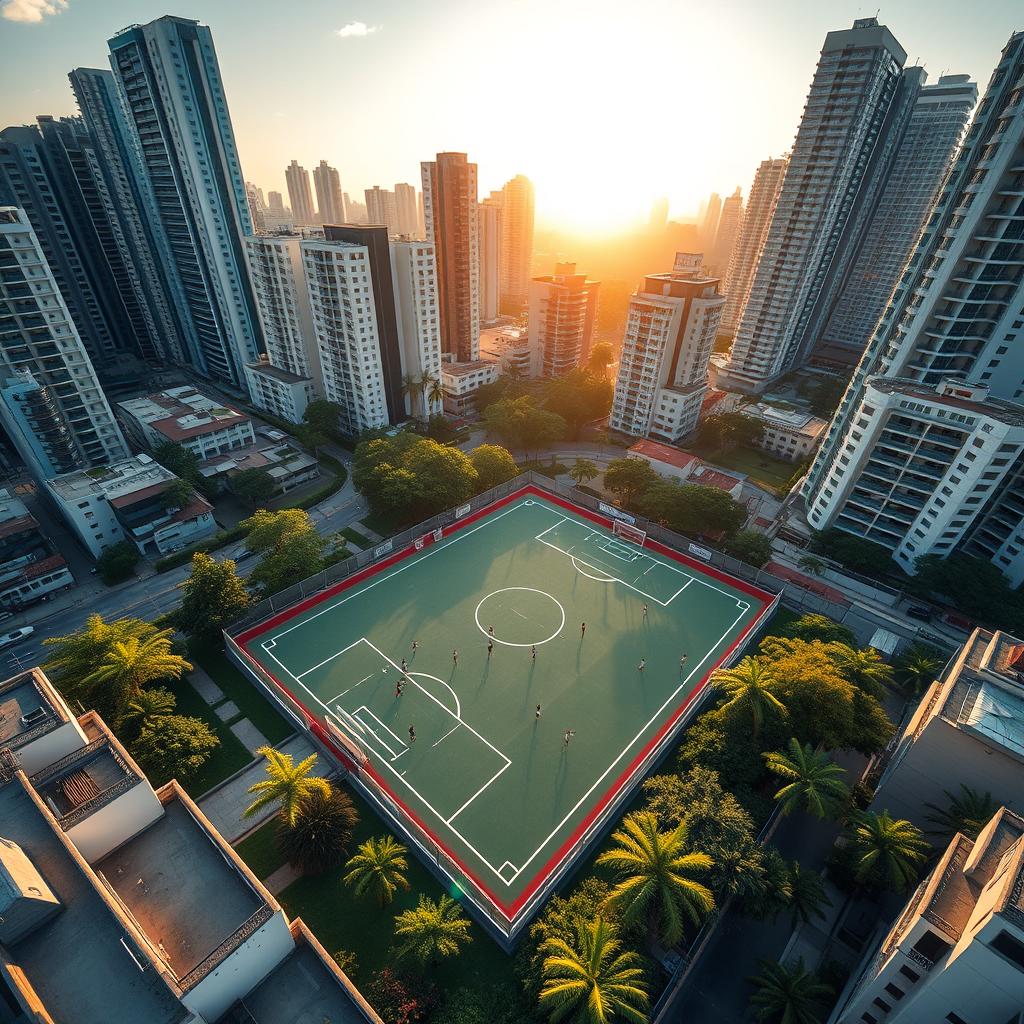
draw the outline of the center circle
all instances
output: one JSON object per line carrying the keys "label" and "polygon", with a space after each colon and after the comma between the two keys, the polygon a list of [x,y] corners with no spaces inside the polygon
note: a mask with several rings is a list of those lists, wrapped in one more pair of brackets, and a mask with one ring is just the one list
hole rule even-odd
{"label": "center circle", "polygon": [[[475,619],[478,629],[490,639],[505,646],[528,647],[549,642],[560,633],[565,623],[565,612],[560,602],[544,591],[526,587],[508,587],[489,593],[479,602],[475,610]],[[489,626],[494,628],[493,635],[488,632]]]}

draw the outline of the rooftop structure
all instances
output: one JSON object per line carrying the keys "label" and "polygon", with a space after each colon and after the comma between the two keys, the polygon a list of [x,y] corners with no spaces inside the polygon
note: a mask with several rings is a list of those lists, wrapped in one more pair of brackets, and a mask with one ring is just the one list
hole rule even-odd
{"label": "rooftop structure", "polygon": [[759,420],[765,428],[762,437],[755,443],[765,450],[794,462],[806,459],[815,449],[819,439],[827,426],[827,421],[797,408],[788,408],[764,402],[760,402],[746,406],[741,410],[743,414]]}
{"label": "rooftop structure", "polygon": [[495,382],[500,374],[500,363],[482,359],[468,362],[443,362],[441,366],[440,377],[444,395],[444,410],[447,414],[460,416],[472,411],[475,405],[476,393],[480,386]]}
{"label": "rooftop structure", "polygon": [[230,476],[238,472],[249,469],[263,469],[274,480],[278,493],[284,493],[305,482],[320,476],[319,462],[313,457],[298,449],[289,442],[272,443],[258,442],[253,445],[209,459],[199,465],[199,470],[206,479],[215,479],[227,475],[230,482]]}
{"label": "rooftop structure", "polygon": [[529,315],[530,377],[557,377],[569,374],[588,359],[596,321],[600,283],[586,279],[586,274],[578,274],[574,263],[557,264],[555,275],[532,278],[528,286]]}
{"label": "rooftop structure", "polygon": [[74,584],[74,580],[63,556],[55,553],[49,540],[43,534],[39,524],[22,501],[5,489],[0,489],[0,608],[13,609],[24,607],[48,594]]}

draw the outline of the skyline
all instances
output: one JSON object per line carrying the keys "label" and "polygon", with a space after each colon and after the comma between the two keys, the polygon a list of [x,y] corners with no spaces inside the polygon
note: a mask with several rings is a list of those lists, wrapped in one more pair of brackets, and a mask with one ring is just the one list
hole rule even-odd
{"label": "skyline", "polygon": [[[785,153],[793,140],[824,34],[870,12],[833,2],[791,17],[800,5],[789,1],[770,14],[742,1],[716,8],[715,18],[658,0],[632,5],[628,22],[612,3],[565,3],[550,11],[535,0],[481,12],[462,0],[447,0],[441,17],[398,0],[373,5],[308,2],[298,18],[266,0],[249,3],[239,32],[238,6],[224,0],[202,3],[106,0],[8,0],[0,5],[0,46],[7,57],[0,71],[0,116],[4,125],[30,123],[37,114],[67,115],[76,112],[66,75],[73,67],[106,67],[107,39],[126,24],[170,13],[199,20],[214,32],[244,175],[265,190],[286,191],[283,171],[292,158],[309,169],[322,159],[339,169],[342,189],[361,201],[364,188],[419,181],[419,163],[445,150],[466,152],[479,167],[481,198],[519,172],[536,182],[538,226],[598,235],[644,219],[654,199],[667,194],[672,217],[692,216],[708,192],[747,191],[760,160]],[[934,82],[941,73],[969,73],[983,89],[998,52],[1015,26],[1013,4],[1004,1],[970,11],[948,1],[934,6],[915,0],[882,11],[879,16]],[[658,140],[641,163],[624,143],[629,137]],[[734,26],[728,70],[718,60],[724,26]],[[9,20],[42,7],[55,11],[34,22]],[[577,107],[571,118],[552,116],[549,105]],[[426,57],[448,49],[453,56],[439,64]],[[565,124],[579,124],[579,131],[566,136]],[[500,40],[502,60],[488,48]],[[650,34],[651,24],[664,24],[666,31]],[[652,96],[656,102],[637,104],[637,96]],[[619,61],[624,75],[607,73]],[[744,131],[734,129],[741,108]]]}

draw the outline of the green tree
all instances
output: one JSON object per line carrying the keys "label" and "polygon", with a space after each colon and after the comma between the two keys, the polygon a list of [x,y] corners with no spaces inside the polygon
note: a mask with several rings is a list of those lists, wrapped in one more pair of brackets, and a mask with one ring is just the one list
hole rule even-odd
{"label": "green tree", "polygon": [[186,480],[180,478],[170,482],[160,495],[165,511],[171,511],[186,508],[194,499],[195,493],[192,485]]}
{"label": "green tree", "polygon": [[124,540],[105,548],[97,560],[96,567],[99,575],[103,582],[109,586],[122,582],[132,577],[141,556],[135,544],[128,540]]}
{"label": "green tree", "polygon": [[258,467],[254,467],[236,471],[229,476],[229,484],[232,491],[240,498],[253,508],[267,501],[275,495],[277,488],[275,481],[265,469]]}
{"label": "green tree", "polygon": [[762,657],[746,657],[734,668],[718,670],[712,677],[713,684],[727,697],[721,708],[726,715],[737,715],[750,720],[755,741],[769,715],[785,716],[786,708],[775,692],[778,687],[778,680],[770,664]]}
{"label": "green tree", "polygon": [[381,908],[392,902],[399,889],[408,890],[410,886],[405,875],[408,870],[407,849],[390,835],[372,837],[358,846],[357,853],[346,863],[346,873],[343,880],[346,885],[352,887],[357,898],[373,898]]}
{"label": "green tree", "polygon": [[434,514],[461,504],[469,499],[478,490],[478,475],[471,458],[459,449],[441,445],[429,438],[419,438],[407,453],[404,465],[416,478],[419,483],[421,498],[420,511],[424,514]]}
{"label": "green tree", "polygon": [[848,680],[863,691],[879,699],[884,696],[887,687],[893,684],[893,671],[874,648],[869,647],[858,649],[843,643],[832,643],[828,645],[837,667]]}
{"label": "green tree", "polygon": [[641,959],[635,952],[623,950],[612,925],[601,916],[587,923],[579,921],[572,941],[552,937],[543,945],[543,986],[539,995],[540,1007],[550,1010],[552,1023],[568,1020],[576,1024],[608,1024],[619,1019],[639,1024],[646,1024],[649,998]]}
{"label": "green tree", "polygon": [[791,913],[791,926],[795,930],[799,924],[810,924],[816,919],[825,919],[825,908],[830,906],[831,902],[826,893],[822,874],[805,868],[796,860],[789,867],[784,893],[787,906]]}
{"label": "green tree", "polygon": [[750,1004],[758,1021],[768,1024],[820,1024],[820,1014],[832,989],[818,979],[814,973],[807,971],[801,958],[793,964],[788,965],[766,960],[761,960],[761,974],[749,979],[755,990],[750,999]]}
{"label": "green tree", "polygon": [[266,778],[250,786],[246,792],[257,796],[243,812],[243,818],[253,817],[269,806],[278,805],[282,820],[289,826],[295,826],[303,803],[316,792],[328,797],[332,786],[327,780],[312,774],[317,760],[317,754],[311,754],[295,765],[292,755],[281,752],[269,746],[262,746],[255,752],[266,759]]}
{"label": "green tree", "polygon": [[828,567],[827,563],[821,558],[815,555],[803,555],[798,562],[798,566],[805,571],[814,576],[818,577],[823,576]]}
{"label": "green tree", "polygon": [[823,418],[830,419],[837,408],[845,392],[848,383],[845,379],[837,378],[830,378],[819,383],[812,389],[809,398],[811,408],[815,415]]}
{"label": "green tree", "polygon": [[480,490],[486,490],[512,479],[519,474],[519,470],[510,452],[501,446],[486,444],[475,447],[468,455],[478,478],[478,486]]}
{"label": "green tree", "polygon": [[416,908],[402,912],[395,918],[395,934],[401,941],[397,951],[398,958],[411,956],[423,965],[430,963],[436,967],[441,959],[458,954],[463,946],[471,943],[470,922],[465,917],[458,903],[446,894],[442,894],[439,900],[435,901],[421,894]]}
{"label": "green tree", "polygon": [[921,645],[912,645],[896,662],[896,678],[911,697],[919,697],[933,682],[942,666],[942,661],[934,649]]}
{"label": "green tree", "polygon": [[600,475],[600,471],[597,465],[593,461],[583,458],[578,457],[569,471],[569,476],[577,486],[583,485]]}
{"label": "green tree", "polygon": [[965,615],[1009,629],[1024,628],[1024,594],[1010,588],[1007,580],[995,565],[987,559],[955,553],[946,558],[936,555],[928,555],[918,558],[915,563],[916,574],[907,582],[907,589],[923,597],[935,597],[953,606]]}
{"label": "green tree", "polygon": [[587,362],[588,369],[597,376],[605,378],[607,374],[607,369],[614,359],[612,344],[603,340],[592,345]]}
{"label": "green tree", "polygon": [[647,487],[636,503],[637,508],[647,517],[662,523],[675,531],[691,535],[722,533],[732,535],[741,527],[746,518],[746,510],[724,491],[711,487],[658,480]]}
{"label": "green tree", "polygon": [[286,509],[275,512],[260,509],[240,525],[249,532],[246,541],[247,547],[263,556],[250,576],[251,583],[261,587],[265,593],[270,594],[286,588],[322,570],[325,541],[316,530],[308,514],[301,509]]}
{"label": "green tree", "polygon": [[198,486],[201,479],[198,456],[193,452],[177,442],[166,442],[153,449],[153,456],[155,460],[179,478],[194,486]]}
{"label": "green tree", "polygon": [[827,643],[834,642],[852,646],[856,640],[853,632],[846,627],[823,615],[815,613],[806,613],[781,629],[779,635],[789,638],[811,642],[817,640]]}
{"label": "green tree", "polygon": [[878,813],[864,811],[853,816],[844,835],[854,855],[854,872],[856,880],[863,885],[875,885],[902,892],[911,887],[917,880],[929,847],[918,828],[905,819],[893,819],[886,811]]}
{"label": "green tree", "polygon": [[278,827],[277,838],[279,848],[290,864],[306,875],[320,874],[343,863],[354,830],[358,822],[358,814],[348,793],[330,785],[326,792],[322,789],[314,789],[301,800],[294,823],[290,825],[283,817]]}
{"label": "green tree", "polygon": [[768,769],[784,781],[785,785],[775,793],[775,799],[780,801],[783,814],[787,814],[800,807],[819,818],[834,817],[845,807],[850,792],[841,779],[846,771],[835,764],[827,754],[815,750],[808,744],[802,745],[794,738],[790,738],[788,753],[776,752],[764,756]]}
{"label": "green tree", "polygon": [[612,846],[600,854],[595,863],[612,868],[621,878],[609,897],[609,905],[621,910],[624,925],[644,924],[652,941],[656,934],[671,946],[683,936],[687,920],[696,926],[714,907],[714,896],[709,888],[691,877],[695,873],[707,872],[713,865],[707,854],[688,852],[687,824],[683,822],[670,832],[659,831],[657,817],[649,811],[634,812],[625,818],[620,829],[612,835]]}
{"label": "green tree", "polygon": [[971,839],[976,839],[982,830],[999,810],[1001,803],[993,798],[989,791],[982,793],[961,783],[958,793],[954,794],[948,790],[943,790],[948,803],[943,807],[929,802],[923,805],[930,812],[925,819],[935,826],[929,833],[940,837],[947,841],[959,832]]}
{"label": "green tree", "polygon": [[725,542],[725,549],[728,553],[752,566],[759,568],[771,560],[773,551],[770,539],[764,534],[755,530],[741,530]]}
{"label": "green tree", "polygon": [[142,729],[129,749],[155,786],[173,777],[183,782],[192,778],[207,761],[220,742],[217,736],[203,720],[194,717],[166,714]]}
{"label": "green tree", "polygon": [[863,538],[836,528],[829,528],[813,535],[811,544],[813,551],[820,553],[837,562],[849,569],[870,577],[883,578],[893,575],[898,569],[888,549],[881,545]]}
{"label": "green tree", "polygon": [[174,614],[175,621],[180,629],[202,643],[211,644],[220,638],[222,630],[238,619],[251,602],[244,582],[237,574],[235,561],[228,559],[218,561],[206,553],[198,552],[192,556],[190,576],[178,585],[182,592],[181,604]]}
{"label": "green tree", "polygon": [[303,421],[319,433],[336,439],[340,436],[339,419],[342,409],[339,404],[325,399],[315,399],[307,404],[303,414]]}
{"label": "green tree", "polygon": [[171,629],[151,630],[143,636],[114,640],[90,673],[83,681],[84,687],[96,698],[96,709],[116,727],[120,723],[129,704],[138,697],[143,687],[157,680],[180,679],[183,673],[192,669],[192,665],[183,658],[172,651]]}
{"label": "green tree", "polygon": [[424,378],[425,394],[431,409],[441,410],[443,405],[445,394],[443,386],[439,378],[427,375]]}
{"label": "green tree", "polygon": [[539,408],[531,395],[522,395],[516,398],[505,398],[488,406],[483,412],[483,420],[488,433],[498,437],[510,446],[523,450],[528,455],[565,437],[568,430],[566,421],[554,412]]}
{"label": "green tree", "polygon": [[611,461],[604,475],[604,486],[613,493],[618,495],[624,507],[631,508],[634,504],[647,489],[658,482],[660,478],[646,460],[628,457]]}
{"label": "green tree", "polygon": [[142,690],[128,704],[124,716],[124,721],[136,723],[140,731],[150,727],[161,718],[173,714],[176,704],[176,699],[173,693],[165,688],[156,687]]}
{"label": "green tree", "polygon": [[296,428],[295,435],[300,443],[311,452],[314,458],[319,458],[320,450],[331,441],[330,435],[309,424],[302,424]]}
{"label": "green tree", "polygon": [[712,414],[702,418],[699,437],[701,445],[708,450],[727,451],[740,446],[751,446],[760,441],[764,434],[764,424],[759,420],[739,412]]}
{"label": "green tree", "polygon": [[611,408],[613,388],[603,375],[597,376],[586,369],[578,368],[565,375],[549,379],[544,383],[542,391],[544,406],[548,411],[561,417],[567,425],[567,433],[570,438],[577,439],[584,424],[607,416]]}

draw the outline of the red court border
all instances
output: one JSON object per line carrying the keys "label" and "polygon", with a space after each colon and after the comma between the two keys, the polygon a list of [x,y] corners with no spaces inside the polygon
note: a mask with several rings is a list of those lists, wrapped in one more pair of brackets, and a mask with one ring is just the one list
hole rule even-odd
{"label": "red court border", "polygon": [[[760,621],[763,613],[776,596],[649,538],[644,545],[700,573],[722,582],[760,602],[761,608],[714,664],[710,666],[693,690],[662,725],[592,808],[567,839],[535,874],[521,894],[510,904],[503,903],[436,835],[392,790],[372,767],[359,765],[356,770],[368,774],[394,802],[480,889],[511,925],[519,911],[560,864],[611,801],[617,798],[648,754],[677,723],[693,700],[703,693],[709,677]],[[257,674],[270,678],[303,712],[310,730],[346,764],[352,766],[351,758],[338,748],[318,719],[295,694],[249,652],[247,644],[266,632],[386,569],[416,552],[415,545],[411,545],[246,630],[234,638],[239,650],[252,663]],[[446,536],[527,495],[534,495],[610,530],[613,520],[530,484],[444,527]]]}

